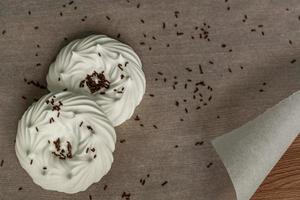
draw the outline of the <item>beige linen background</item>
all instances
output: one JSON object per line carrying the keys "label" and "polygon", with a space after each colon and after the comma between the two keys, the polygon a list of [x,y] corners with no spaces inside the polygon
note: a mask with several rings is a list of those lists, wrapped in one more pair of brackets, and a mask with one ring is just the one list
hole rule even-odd
{"label": "beige linen background", "polygon": [[[29,200],[36,199],[79,200],[91,198],[113,200],[122,199],[122,192],[131,193],[130,199],[145,200],[197,200],[234,199],[234,190],[225,168],[210,143],[212,139],[240,126],[300,88],[299,48],[300,44],[300,3],[296,0],[253,0],[249,1],[235,0],[181,0],[146,0],[117,0],[113,1],[91,0],[59,1],[47,0],[1,0],[0,5],[0,76],[0,146],[0,199],[20,199]],[[98,183],[94,184],[86,191],[71,195],[44,190],[35,184],[19,164],[15,156],[14,142],[18,120],[29,105],[48,91],[35,86],[37,82],[46,85],[45,78],[49,65],[61,48],[73,39],[86,36],[92,33],[106,34],[132,46],[141,58],[147,82],[147,90],[144,98],[131,120],[116,128],[118,138],[112,170]],[[140,184],[140,179],[145,179],[145,185]],[[34,84],[26,84],[33,80]],[[134,120],[138,114],[139,120]]]}

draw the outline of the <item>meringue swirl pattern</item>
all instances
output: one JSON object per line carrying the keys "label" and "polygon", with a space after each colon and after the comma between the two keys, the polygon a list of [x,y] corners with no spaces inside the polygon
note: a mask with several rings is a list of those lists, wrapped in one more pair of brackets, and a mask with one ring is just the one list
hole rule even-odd
{"label": "meringue swirl pattern", "polygon": [[95,100],[102,108],[114,126],[118,126],[132,116],[136,106],[140,103],[145,92],[146,83],[140,59],[131,47],[118,41],[103,35],[93,35],[85,38],[76,40],[70,43],[60,51],[55,60],[51,65],[47,77],[48,89],[53,92],[68,90],[77,93],[89,96]]}
{"label": "meringue swirl pattern", "polygon": [[53,190],[68,193],[74,193],[85,190],[93,183],[97,182],[110,170],[113,160],[113,152],[115,148],[116,136],[113,126],[99,106],[92,100],[88,97],[80,95],[74,95],[69,92],[62,92],[57,94],[51,93],[43,97],[37,102],[30,106],[19,121],[15,147],[17,157],[21,165],[32,178],[35,183],[48,190]]}

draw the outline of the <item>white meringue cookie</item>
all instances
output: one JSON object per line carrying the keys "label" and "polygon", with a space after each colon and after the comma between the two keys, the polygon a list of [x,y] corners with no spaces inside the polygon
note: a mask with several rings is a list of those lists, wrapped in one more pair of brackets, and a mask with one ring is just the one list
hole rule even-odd
{"label": "white meringue cookie", "polygon": [[86,190],[91,184],[99,181],[110,169],[113,161],[113,157],[112,153],[115,148],[116,137],[114,129],[110,122],[97,104],[88,97],[80,95],[74,95],[68,91],[55,94],[49,94],[45,96],[28,108],[19,122],[15,148],[17,157],[21,165],[32,178],[35,183],[48,190],[53,190],[68,193],[74,193]]}
{"label": "white meringue cookie", "polygon": [[103,35],[93,35],[83,39],[79,39],[72,42],[62,49],[57,56],[56,60],[51,64],[47,77],[48,89],[53,92],[61,91],[65,89],[81,94],[87,95],[93,98],[103,109],[114,126],[118,126],[132,116],[136,106],[140,103],[145,92],[145,77],[142,69],[142,65],[140,59],[131,47],[118,41]]}

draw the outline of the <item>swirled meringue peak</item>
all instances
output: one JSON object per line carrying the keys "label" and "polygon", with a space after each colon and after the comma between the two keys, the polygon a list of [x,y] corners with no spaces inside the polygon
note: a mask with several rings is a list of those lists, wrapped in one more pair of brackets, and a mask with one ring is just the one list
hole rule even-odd
{"label": "swirled meringue peak", "polygon": [[59,52],[55,61],[51,64],[47,77],[48,89],[53,92],[68,90],[81,94],[87,95],[93,98],[102,108],[114,126],[118,126],[132,116],[136,106],[140,103],[145,92],[145,77],[142,69],[142,65],[140,59],[131,47],[116,40],[103,35],[92,35],[85,38],[76,40],[70,43]]}
{"label": "swirled meringue peak", "polygon": [[27,109],[19,122],[15,148],[17,157],[21,165],[32,178],[35,183],[48,190],[53,190],[68,193],[74,193],[85,190],[93,183],[98,182],[110,169],[113,161],[113,157],[112,153],[115,148],[116,135],[113,127],[110,122],[97,104],[87,96],[79,95],[74,95],[68,91],[55,94],[51,93],[43,97],[37,102]]}

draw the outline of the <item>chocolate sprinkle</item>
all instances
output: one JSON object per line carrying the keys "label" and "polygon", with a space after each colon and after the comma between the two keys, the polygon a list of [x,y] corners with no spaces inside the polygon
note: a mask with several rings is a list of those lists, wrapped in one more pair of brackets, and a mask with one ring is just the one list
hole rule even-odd
{"label": "chocolate sprinkle", "polygon": [[211,162],[205,167],[209,168],[214,164]]}
{"label": "chocolate sprinkle", "polygon": [[169,181],[164,181],[161,185],[161,186],[165,186],[168,182]]}
{"label": "chocolate sprinkle", "polygon": [[120,143],[123,143],[127,140],[123,139],[122,139],[121,138]]}
{"label": "chocolate sprinkle", "polygon": [[200,74],[203,74],[203,72],[201,64],[200,63],[198,67],[199,67]]}
{"label": "chocolate sprinkle", "polygon": [[5,160],[1,160],[0,167],[3,167],[4,161]]}
{"label": "chocolate sprinkle", "polygon": [[138,115],[135,115],[137,116],[133,119],[136,121],[139,121],[140,119]]}

